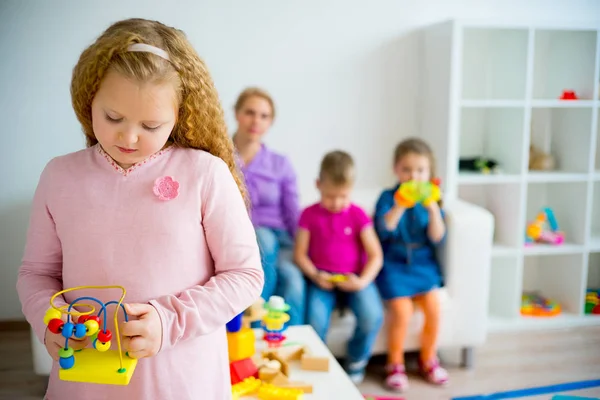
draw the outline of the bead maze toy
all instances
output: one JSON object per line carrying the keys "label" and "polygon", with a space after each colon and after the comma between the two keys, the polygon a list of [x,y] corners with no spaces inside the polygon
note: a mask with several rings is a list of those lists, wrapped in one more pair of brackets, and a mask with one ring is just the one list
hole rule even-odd
{"label": "bead maze toy", "polygon": [[557,302],[547,299],[536,293],[524,293],[522,297],[521,315],[525,316],[546,317],[551,317],[559,315],[561,312],[561,307]]}
{"label": "bead maze toy", "polygon": [[394,198],[397,204],[407,208],[411,208],[420,203],[426,206],[433,202],[437,202],[441,199],[440,180],[438,179],[434,179],[430,181],[409,181],[402,183],[394,195]]}
{"label": "bead maze toy", "polygon": [[560,231],[559,230],[558,224],[553,212],[549,207],[544,207],[540,213],[536,217],[536,219],[528,224],[526,230],[525,246],[530,246],[536,243],[546,243],[556,245],[564,244],[565,237],[564,232]]}
{"label": "bead maze toy", "polygon": [[[53,295],[50,300],[50,306],[44,317],[44,322],[52,333],[61,334],[65,339],[65,347],[59,350],[59,376],[60,380],[100,384],[128,385],[138,362],[122,351],[117,318],[119,307],[123,310],[125,322],[129,321],[123,303],[127,291],[122,286],[81,286],[60,291]],[[110,301],[105,303],[93,297],[86,296],[80,297],[69,304],[61,307],[55,306],[54,301],[60,295],[70,292],[85,289],[122,289],[122,297],[117,301]],[[107,329],[107,321],[108,315],[107,306],[114,304],[118,307],[114,313],[115,339],[119,350],[110,350],[112,337],[111,331]],[[71,337],[81,338],[85,336],[92,338],[93,348],[85,348],[76,352],[69,344]],[[92,304],[77,303],[86,300],[98,303],[100,310],[96,315],[92,315],[97,311]],[[72,310],[76,307],[90,308],[86,311]],[[66,313],[66,323],[62,318]]]}

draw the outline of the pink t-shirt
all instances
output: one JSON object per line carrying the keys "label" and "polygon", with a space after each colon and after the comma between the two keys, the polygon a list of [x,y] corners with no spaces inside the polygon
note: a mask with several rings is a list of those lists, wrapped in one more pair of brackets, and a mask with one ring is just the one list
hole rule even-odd
{"label": "pink t-shirt", "polygon": [[319,202],[303,210],[299,222],[299,227],[310,232],[310,238],[308,254],[315,267],[321,270],[333,273],[359,273],[363,268],[365,261],[365,253],[360,236],[363,229],[372,225],[371,219],[361,208],[354,204],[339,213],[333,213],[325,209]]}

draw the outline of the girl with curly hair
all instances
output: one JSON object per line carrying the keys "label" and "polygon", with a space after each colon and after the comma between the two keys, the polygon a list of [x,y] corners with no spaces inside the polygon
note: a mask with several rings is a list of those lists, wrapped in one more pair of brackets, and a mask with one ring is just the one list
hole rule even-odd
{"label": "girl with curly hair", "polygon": [[[17,285],[25,316],[52,357],[57,361],[66,338],[47,329],[44,318],[51,296],[65,288],[87,285],[120,285],[128,289],[125,308],[130,322],[120,322],[117,328],[124,338],[123,346],[129,357],[139,359],[130,383],[126,386],[79,384],[58,379],[59,363],[54,364],[46,396],[53,399],[75,392],[78,399],[106,398],[141,399],[191,398],[224,399],[231,397],[225,324],[259,298],[264,281],[258,245],[245,200],[245,190],[234,160],[234,146],[228,135],[216,89],[207,68],[181,31],[150,20],[130,19],[115,23],[82,53],[73,72],[71,90],[73,107],[86,137],[87,149],[52,159],[45,167],[34,196],[26,246]],[[55,306],[66,305],[79,296],[95,296],[103,302],[119,299],[119,291],[86,290],[66,293],[56,300]],[[91,345],[87,336],[68,341],[75,351]]]}

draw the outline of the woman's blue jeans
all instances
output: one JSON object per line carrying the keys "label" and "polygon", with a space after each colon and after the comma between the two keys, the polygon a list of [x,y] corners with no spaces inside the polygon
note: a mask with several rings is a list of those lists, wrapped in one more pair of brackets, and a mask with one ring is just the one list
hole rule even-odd
{"label": "woman's blue jeans", "polygon": [[290,317],[288,325],[299,325],[304,324],[305,307],[306,299],[306,285],[304,277],[300,269],[293,262],[293,241],[289,234],[284,230],[262,227],[258,227],[256,232],[265,278],[265,282],[261,296],[266,301],[273,295],[281,296],[290,307],[288,313]]}

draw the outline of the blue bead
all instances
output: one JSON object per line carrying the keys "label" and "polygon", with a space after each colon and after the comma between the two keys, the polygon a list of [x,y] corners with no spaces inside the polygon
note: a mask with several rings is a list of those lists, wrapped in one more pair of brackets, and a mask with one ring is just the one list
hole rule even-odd
{"label": "blue bead", "polygon": [[75,326],[74,324],[69,322],[70,323],[65,323],[62,330],[62,335],[66,338],[70,338],[73,334]]}
{"label": "blue bead", "polygon": [[74,356],[71,356],[67,358],[60,358],[59,361],[60,367],[63,369],[69,369],[73,367],[75,362],[75,360]]}
{"label": "blue bead", "polygon": [[87,328],[86,327],[83,323],[79,324],[79,323],[75,325],[75,327],[74,336],[77,338],[81,338],[85,336],[87,332]]}

